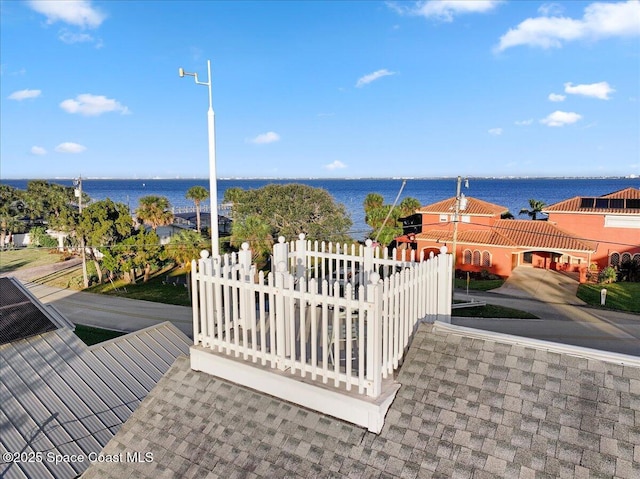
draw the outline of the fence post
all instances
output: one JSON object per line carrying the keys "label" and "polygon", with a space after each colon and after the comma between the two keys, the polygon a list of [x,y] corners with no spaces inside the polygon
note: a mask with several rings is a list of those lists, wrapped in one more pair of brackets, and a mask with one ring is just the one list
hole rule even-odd
{"label": "fence post", "polygon": [[[244,283],[249,283],[253,282],[251,276],[252,264],[251,266],[252,253],[247,242],[242,242],[241,249],[238,253],[238,263],[240,271],[240,281]],[[252,325],[249,320],[250,313],[249,296],[248,297],[249,291],[244,288],[240,288],[240,312],[242,325],[246,329],[251,329]]]}
{"label": "fence post", "polygon": [[373,272],[374,274],[374,253],[373,242],[370,238],[365,241],[365,245],[363,253],[364,284],[369,284]]}
{"label": "fence post", "polygon": [[295,279],[297,284],[300,278],[305,277],[306,279],[306,246],[307,246],[304,233],[300,233],[295,247]]}
{"label": "fence post", "polygon": [[287,273],[287,265],[284,261],[276,263],[277,271],[275,275],[276,296],[275,300],[276,338],[276,351],[278,367],[283,372],[286,367],[286,352],[287,344],[285,315],[286,316],[284,296],[281,291],[284,289],[285,277]]}
{"label": "fence post", "polygon": [[286,267],[288,267],[289,261],[289,246],[286,242],[284,236],[280,236],[277,243],[273,245],[273,250],[272,273],[278,273],[278,265],[281,263],[285,263]]}
{"label": "fence post", "polygon": [[367,313],[367,365],[366,369],[368,382],[367,395],[371,397],[380,397],[382,386],[382,296],[382,287],[379,274],[373,270],[369,276],[369,281],[367,284],[367,290],[366,299],[369,306]]}

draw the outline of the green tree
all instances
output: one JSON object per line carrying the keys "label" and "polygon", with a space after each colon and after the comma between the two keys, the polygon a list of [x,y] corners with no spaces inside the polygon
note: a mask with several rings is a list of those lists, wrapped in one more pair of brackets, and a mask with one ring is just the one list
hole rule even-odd
{"label": "green tree", "polygon": [[272,229],[270,225],[260,217],[256,215],[249,215],[241,220],[234,222],[230,242],[232,246],[239,248],[245,242],[249,243],[252,253],[252,260],[260,266],[264,265],[266,259],[272,250],[273,244],[273,237],[271,233]]}
{"label": "green tree", "polygon": [[377,193],[369,193],[365,198],[363,205],[365,212],[374,210],[383,206],[384,200],[383,196]]}
{"label": "green tree", "polygon": [[547,205],[542,201],[537,200],[533,199],[529,199],[529,209],[523,208],[520,210],[519,215],[523,215],[525,214],[529,216],[533,220],[537,220],[538,216]]}
{"label": "green tree", "polygon": [[183,230],[171,237],[170,242],[164,247],[164,257],[170,259],[180,266],[190,271],[191,261],[200,257],[200,251],[210,248],[210,242],[197,232],[189,230]]}
{"label": "green tree", "polygon": [[24,223],[21,219],[25,213],[25,205],[23,200],[21,191],[15,188],[5,185],[0,184],[0,249],[4,249],[7,236],[11,237],[11,234],[24,231]]}
{"label": "green tree", "polygon": [[369,235],[370,238],[375,239],[381,244],[385,246],[389,244],[397,237],[403,234],[403,228],[400,219],[413,214],[420,208],[421,204],[417,199],[410,197],[404,198],[397,207],[392,209],[392,205],[384,205],[382,196],[376,193],[369,193],[365,199],[363,205],[365,212],[365,221],[372,229]]}
{"label": "green tree", "polygon": [[421,203],[418,199],[411,197],[407,197],[402,200],[398,206],[400,211],[399,213],[399,217],[406,217],[415,214],[417,210],[421,207]]}
{"label": "green tree", "polygon": [[139,202],[139,206],[136,212],[136,217],[141,224],[146,224],[156,231],[159,226],[163,226],[171,224],[173,221],[173,214],[170,210],[170,203],[167,197],[151,195],[140,198]]}
{"label": "green tree", "polygon": [[225,191],[225,200],[233,203],[233,219],[232,236],[237,224],[244,224],[248,216],[256,216],[271,227],[271,236],[276,237],[282,235],[289,238],[295,237],[300,233],[305,233],[309,240],[330,241],[345,241],[349,239],[348,231],[352,224],[344,206],[335,202],[333,198],[326,190],[301,184],[292,183],[283,185],[277,184],[270,184],[258,189],[242,190],[236,188]]}
{"label": "green tree", "polygon": [[[186,193],[186,198],[194,201],[196,211],[197,225],[197,231],[201,233],[201,223],[200,206],[201,202],[209,198],[209,193],[207,189],[201,186],[196,185],[188,189]],[[212,223],[211,221],[212,226],[217,224],[213,217],[214,213],[212,211]]]}
{"label": "green tree", "polygon": [[30,245],[34,247],[55,248],[58,244],[57,240],[53,237],[49,235],[44,227],[40,226],[32,227],[29,232],[30,238]]}
{"label": "green tree", "polygon": [[165,247],[163,253],[163,257],[172,260],[186,270],[187,274],[187,287],[191,292],[191,282],[190,280],[192,261],[200,257],[200,252],[205,249],[209,249],[211,244],[209,240],[205,239],[200,233],[190,230],[183,230],[172,237],[169,243]]}
{"label": "green tree", "polygon": [[147,231],[140,229],[137,234],[124,239],[124,240],[110,248],[105,249],[104,253],[103,262],[104,266],[117,275],[122,275],[128,283],[136,283],[136,269],[142,269],[144,273],[144,282],[148,281],[154,265],[160,264],[162,256],[162,248],[159,243],[159,238],[154,231]]}
{"label": "green tree", "polygon": [[[63,231],[73,231],[77,220],[78,200],[75,195],[75,188],[63,186],[55,183],[50,183],[43,180],[34,180],[28,182],[25,194],[25,200],[29,217],[33,220],[41,220],[47,223],[51,229],[52,228]],[[82,200],[84,205],[88,204],[90,200],[89,196],[84,193]]]}
{"label": "green tree", "polygon": [[105,250],[131,236],[134,232],[133,223],[128,206],[121,203],[116,203],[108,199],[93,203],[83,210],[76,228],[76,233],[78,237],[84,238],[84,244],[88,249],[90,257],[93,261],[96,269],[99,282],[102,282],[103,277],[101,265],[101,261],[96,253],[97,250],[104,254]]}

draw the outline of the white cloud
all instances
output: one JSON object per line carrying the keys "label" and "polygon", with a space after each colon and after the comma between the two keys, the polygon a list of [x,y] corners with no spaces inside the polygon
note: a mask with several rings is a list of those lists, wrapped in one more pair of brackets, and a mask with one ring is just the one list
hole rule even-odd
{"label": "white cloud", "polygon": [[347,165],[342,162],[338,160],[336,160],[331,163],[323,166],[323,167],[329,170],[342,169],[347,167]]}
{"label": "white cloud", "polygon": [[85,0],[30,0],[28,4],[32,10],[47,16],[47,23],[52,24],[59,21],[72,25],[84,28],[98,28],[107,16],[91,5],[91,1]]}
{"label": "white cloud", "polygon": [[65,43],[69,44],[89,42],[94,42],[95,40],[91,35],[84,33],[74,33],[64,29],[60,31],[58,38]]}
{"label": "white cloud", "polygon": [[590,84],[586,84],[574,85],[570,82],[564,84],[566,93],[586,96],[605,100],[609,100],[609,94],[615,92],[607,82],[602,82]]}
{"label": "white cloud", "polygon": [[503,51],[511,47],[526,45],[544,48],[560,48],[565,42],[583,39],[596,40],[602,38],[617,36],[640,36],[640,0],[629,0],[625,2],[611,3],[593,3],[587,6],[581,19],[575,19],[558,16],[553,9],[548,12],[552,15],[526,19],[516,27],[511,29],[500,38],[496,51]]}
{"label": "white cloud", "polygon": [[492,128],[488,130],[489,135],[498,136],[502,135],[503,131],[503,129],[501,128]]}
{"label": "white cloud", "polygon": [[65,142],[58,145],[55,149],[56,152],[63,153],[80,153],[86,150],[85,146],[76,143],[70,142]]}
{"label": "white cloud", "polygon": [[564,7],[562,5],[555,3],[542,4],[538,9],[538,12],[545,16],[557,16],[561,15],[564,11]]}
{"label": "white cloud", "polygon": [[20,101],[27,99],[38,98],[41,94],[41,90],[32,90],[26,89],[24,90],[16,91],[9,95],[8,98],[13,100]]}
{"label": "white cloud", "polygon": [[553,127],[562,127],[562,126],[575,123],[581,119],[583,119],[581,115],[573,112],[555,111],[549,115],[545,118],[540,120],[540,122],[548,126]]}
{"label": "white cloud", "polygon": [[42,155],[46,155],[47,152],[45,148],[38,146],[33,146],[30,151],[31,151],[32,154],[40,156]]}
{"label": "white cloud", "polygon": [[431,0],[427,1],[420,1],[409,7],[392,2],[387,5],[400,14],[404,14],[416,16],[422,16],[426,18],[434,18],[446,22],[451,22],[455,16],[462,14],[473,13],[485,13],[495,8],[503,0],[468,0],[464,1],[456,0]]}
{"label": "white cloud", "polygon": [[118,111],[122,114],[129,114],[130,112],[127,107],[122,105],[117,101],[113,99],[109,99],[104,96],[88,94],[81,94],[76,97],[76,99],[67,99],[60,103],[60,107],[69,113],[75,114],[76,113],[86,116],[97,116],[109,112]]}
{"label": "white cloud", "polygon": [[532,119],[528,119],[526,120],[514,121],[515,125],[520,126],[527,126],[532,124],[534,120]]}
{"label": "white cloud", "polygon": [[563,102],[566,98],[566,96],[564,95],[553,93],[552,93],[548,95],[548,99],[553,102]]}
{"label": "white cloud", "polygon": [[256,144],[266,144],[276,142],[280,140],[280,136],[276,133],[271,131],[269,132],[257,135],[256,137],[249,141]]}
{"label": "white cloud", "polygon": [[359,88],[376,80],[385,76],[395,75],[397,72],[392,72],[386,69],[381,69],[369,74],[363,76],[363,77],[359,78],[355,86]]}

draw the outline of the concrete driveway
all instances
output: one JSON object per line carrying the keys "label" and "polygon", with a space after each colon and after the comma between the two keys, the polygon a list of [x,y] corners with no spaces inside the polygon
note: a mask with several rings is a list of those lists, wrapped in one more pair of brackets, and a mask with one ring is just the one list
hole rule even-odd
{"label": "concrete driveway", "polygon": [[[640,315],[600,309],[590,307],[575,296],[579,283],[569,275],[553,271],[527,267],[518,267],[502,287],[488,292],[470,292],[469,297],[489,303],[530,312],[540,318],[536,320],[510,319],[452,318],[454,324],[492,331],[621,353],[640,356]],[[456,299],[466,299],[466,293],[456,290],[455,295]]]}

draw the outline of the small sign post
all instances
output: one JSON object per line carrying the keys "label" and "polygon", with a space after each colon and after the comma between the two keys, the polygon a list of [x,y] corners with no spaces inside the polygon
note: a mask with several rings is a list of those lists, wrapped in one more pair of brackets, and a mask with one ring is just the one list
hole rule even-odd
{"label": "small sign post", "polygon": [[604,306],[606,302],[607,289],[606,288],[602,288],[600,293],[601,301],[601,306]]}

